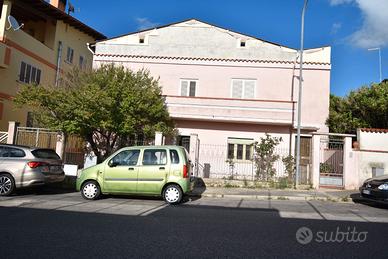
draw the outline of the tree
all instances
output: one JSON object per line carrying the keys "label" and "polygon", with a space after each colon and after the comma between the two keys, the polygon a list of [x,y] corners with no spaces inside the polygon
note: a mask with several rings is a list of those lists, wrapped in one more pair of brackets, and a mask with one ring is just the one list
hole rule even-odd
{"label": "tree", "polygon": [[340,133],[356,133],[357,128],[363,127],[382,128],[388,128],[388,81],[383,81],[382,83],[369,86],[364,86],[354,91],[351,91],[346,97],[340,97],[332,95],[330,97],[330,110],[329,117],[326,122],[331,132]]}
{"label": "tree", "polygon": [[86,71],[75,69],[66,74],[59,87],[51,86],[39,86],[27,85],[23,86],[16,96],[14,101],[18,107],[28,105],[32,110],[35,118],[40,125],[61,131],[67,134],[78,134],[89,143],[99,162],[103,160],[116,149],[126,145],[128,139],[139,138],[144,139],[153,137],[155,131],[161,131],[167,134],[173,133],[174,125],[168,112],[157,80],[150,76],[149,71],[141,70],[136,72],[112,65],[104,65],[97,69]]}
{"label": "tree", "polygon": [[266,133],[265,138],[261,137],[259,142],[256,142],[254,147],[255,149],[255,155],[254,160],[256,167],[256,175],[258,179],[267,181],[271,180],[276,173],[276,169],[274,167],[274,163],[281,157],[275,153],[275,148],[282,140],[282,138],[275,137],[271,137],[270,135]]}

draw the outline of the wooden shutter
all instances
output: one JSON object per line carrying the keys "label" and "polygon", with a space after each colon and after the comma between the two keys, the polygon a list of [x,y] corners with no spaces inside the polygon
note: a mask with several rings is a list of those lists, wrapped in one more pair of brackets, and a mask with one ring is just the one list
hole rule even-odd
{"label": "wooden shutter", "polygon": [[182,80],[181,83],[181,96],[188,96],[188,81],[184,80]]}
{"label": "wooden shutter", "polygon": [[244,85],[244,98],[247,99],[253,99],[255,98],[254,93],[255,95],[255,81],[253,80],[245,80]]}
{"label": "wooden shutter", "polygon": [[243,86],[243,82],[242,80],[238,80],[234,79],[233,81],[232,79],[232,98],[242,98]]}

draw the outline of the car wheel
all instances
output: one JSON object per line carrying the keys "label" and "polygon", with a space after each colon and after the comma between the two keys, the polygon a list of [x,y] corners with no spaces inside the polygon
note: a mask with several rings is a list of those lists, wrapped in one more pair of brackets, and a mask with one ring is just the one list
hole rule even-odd
{"label": "car wheel", "polygon": [[14,180],[12,176],[8,174],[0,174],[0,196],[6,196],[11,195],[15,188],[15,185]]}
{"label": "car wheel", "polygon": [[170,204],[178,204],[182,201],[183,195],[183,193],[181,189],[178,185],[172,184],[166,187],[163,192],[163,197],[166,202]]}
{"label": "car wheel", "polygon": [[101,194],[101,190],[99,184],[95,181],[86,181],[88,182],[84,183],[81,189],[81,193],[83,198],[89,200],[95,200],[99,198]]}

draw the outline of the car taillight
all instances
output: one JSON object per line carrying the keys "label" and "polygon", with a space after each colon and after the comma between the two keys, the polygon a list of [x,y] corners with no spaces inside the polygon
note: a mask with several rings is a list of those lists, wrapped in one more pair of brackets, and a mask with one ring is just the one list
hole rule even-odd
{"label": "car taillight", "polygon": [[34,161],[30,161],[32,162],[28,162],[27,165],[31,168],[36,168],[40,166],[48,165],[48,164],[44,162]]}
{"label": "car taillight", "polygon": [[189,178],[187,167],[187,165],[183,165],[183,178]]}

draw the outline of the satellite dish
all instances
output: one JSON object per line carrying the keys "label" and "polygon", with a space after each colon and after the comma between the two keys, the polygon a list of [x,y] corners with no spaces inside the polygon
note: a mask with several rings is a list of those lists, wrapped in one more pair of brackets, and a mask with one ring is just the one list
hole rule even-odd
{"label": "satellite dish", "polygon": [[19,23],[13,16],[9,15],[8,17],[8,21],[10,26],[6,29],[8,30],[12,28],[15,32],[16,31],[23,27],[24,26],[23,22],[20,26]]}

